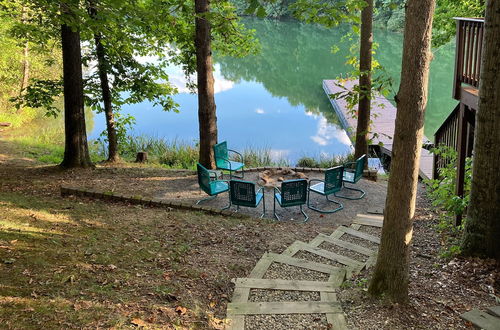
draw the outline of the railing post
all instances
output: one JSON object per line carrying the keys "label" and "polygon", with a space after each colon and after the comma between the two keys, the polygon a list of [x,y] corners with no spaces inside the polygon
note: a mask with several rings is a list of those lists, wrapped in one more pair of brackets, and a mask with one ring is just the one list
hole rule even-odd
{"label": "railing post", "polygon": [[459,100],[460,98],[461,79],[463,71],[464,49],[464,32],[462,28],[462,22],[459,18],[456,21],[456,48],[455,55],[456,53],[455,65],[454,78],[452,96],[454,99]]}
{"label": "railing post", "polygon": [[[468,123],[465,117],[465,111],[466,113],[465,105],[461,102],[458,122],[459,122],[457,142],[457,147],[458,153],[457,157],[456,182],[455,193],[456,191],[456,196],[463,197],[464,193],[465,166],[465,162],[467,149],[467,127]],[[455,225],[457,226],[461,225],[462,219],[462,215],[458,215],[455,220]]]}

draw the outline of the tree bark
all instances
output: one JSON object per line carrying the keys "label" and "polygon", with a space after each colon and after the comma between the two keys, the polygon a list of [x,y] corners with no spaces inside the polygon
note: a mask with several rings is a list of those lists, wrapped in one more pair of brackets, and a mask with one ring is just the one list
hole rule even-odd
{"label": "tree bark", "polygon": [[213,150],[213,146],[217,143],[217,128],[216,107],[214,95],[214,84],[211,47],[211,29],[209,21],[204,15],[210,12],[210,4],[209,0],[195,0],[195,10],[196,14],[195,27],[195,41],[197,68],[198,112],[200,139],[200,145],[199,162],[207,168],[211,169],[215,168],[215,162]]}
{"label": "tree bark", "polygon": [[[371,95],[371,80],[372,58],[373,30],[372,28],[373,16],[373,0],[366,0],[367,6],[362,10],[361,17],[360,57],[360,71],[361,73],[359,81],[360,94],[359,96],[357,125],[355,147],[355,157],[358,158],[363,155],[368,153],[368,133],[370,129]],[[367,167],[367,161],[364,166]]]}
{"label": "tree bark", "polygon": [[498,157],[500,153],[500,80],[500,45],[497,38],[500,33],[500,2],[496,0],[489,0],[486,7],[485,24],[479,91],[479,108],[476,115],[476,120],[470,203],[468,208],[462,250],[464,254],[484,256],[494,258],[500,261],[500,172],[498,168]]}
{"label": "tree bark", "polygon": [[[64,158],[60,166],[67,168],[88,167],[92,166],[89,155],[87,141],[84,108],[84,100],[82,74],[80,35],[78,30],[74,30],[69,26],[64,23],[61,27],[61,40],[63,63],[63,75],[65,135],[65,147]],[[62,7],[63,15],[72,15],[71,11],[66,7]]]}
{"label": "tree bark", "polygon": [[428,77],[431,58],[431,35],[433,14],[435,7],[435,0],[407,0],[401,80],[400,88],[396,97],[397,111],[391,167],[380,248],[373,276],[369,288],[369,293],[377,296],[385,294],[390,301],[403,303],[408,301],[409,264],[409,248],[412,237],[418,175],[418,169],[423,133],[424,116],[427,99]]}
{"label": "tree bark", "polygon": [[[96,49],[97,65],[100,81],[102,97],[106,122],[108,141],[108,162],[118,162],[120,159],[118,152],[118,144],[117,135],[113,111],[112,98],[108,76],[108,70],[109,66],[106,57],[106,52],[101,40],[103,36],[99,33],[94,34],[94,38]],[[90,0],[88,1],[89,9],[89,13],[92,19],[97,20],[97,10],[95,6],[95,1]]]}

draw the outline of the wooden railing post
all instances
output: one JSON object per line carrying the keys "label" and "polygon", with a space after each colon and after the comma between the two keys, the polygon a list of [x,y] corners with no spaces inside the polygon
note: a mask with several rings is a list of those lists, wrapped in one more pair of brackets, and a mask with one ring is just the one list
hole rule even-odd
{"label": "wooden railing post", "polygon": [[464,32],[462,27],[463,25],[461,20],[457,19],[456,22],[456,48],[455,55],[456,53],[455,63],[454,78],[452,96],[455,99],[460,99],[461,78],[463,73],[464,46]]}
{"label": "wooden railing post", "polygon": [[[458,121],[459,122],[457,142],[458,153],[457,157],[456,180],[456,185],[455,189],[456,193],[456,196],[463,197],[464,195],[465,171],[465,162],[467,150],[467,128],[468,123],[465,117],[466,113],[466,109],[464,103],[460,104],[460,109]],[[455,225],[460,226],[462,219],[462,215],[458,215],[455,220]]]}

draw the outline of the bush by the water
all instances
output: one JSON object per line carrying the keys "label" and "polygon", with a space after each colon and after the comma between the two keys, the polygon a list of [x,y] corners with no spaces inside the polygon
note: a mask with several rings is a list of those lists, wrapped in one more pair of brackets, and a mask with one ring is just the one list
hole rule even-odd
{"label": "bush by the water", "polygon": [[322,156],[318,159],[310,157],[305,156],[299,159],[296,166],[298,167],[321,168],[329,168],[337,166],[342,165],[348,162],[354,162],[355,160],[354,154],[348,154],[344,155],[340,155],[329,157]]}

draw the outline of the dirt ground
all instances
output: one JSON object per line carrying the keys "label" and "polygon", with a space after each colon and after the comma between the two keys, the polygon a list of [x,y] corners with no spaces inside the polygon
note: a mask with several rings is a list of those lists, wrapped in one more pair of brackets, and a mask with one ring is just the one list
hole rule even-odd
{"label": "dirt ground", "polygon": [[[195,212],[170,211],[124,204],[60,197],[59,190],[61,185],[92,188],[136,194],[142,196],[194,201],[204,197],[192,172],[167,170],[128,165],[121,167],[101,167],[86,170],[62,171],[56,167],[41,165],[20,155],[9,143],[0,140],[0,274],[0,323],[7,328],[80,328],[113,327],[126,328],[141,325],[154,328],[222,328],[226,305],[232,294],[231,278],[246,276],[265,251],[280,253],[295,240],[309,241],[319,233],[330,234],[339,224],[348,224],[356,213],[366,213],[368,208],[382,205],[385,197],[385,183],[362,180],[358,185],[368,193],[364,200],[356,201],[343,201],[345,209],[332,215],[319,216],[315,211],[305,209],[312,218],[308,223],[300,224],[289,220],[298,218],[294,210],[279,210],[285,221],[250,219],[234,219]],[[499,288],[497,265],[492,261],[456,258],[451,260],[440,259],[441,240],[434,230],[437,215],[428,204],[420,185],[410,268],[410,305],[396,306],[369,299],[365,291],[371,270],[364,272],[347,285],[339,296],[350,326],[355,329],[453,329],[470,327],[459,318],[460,314],[473,308],[494,305]],[[206,204],[218,207],[226,201],[227,195]],[[259,211],[242,207],[241,212],[254,213]],[[271,218],[272,204],[267,205],[267,217]],[[322,177],[319,172],[309,177]]]}

